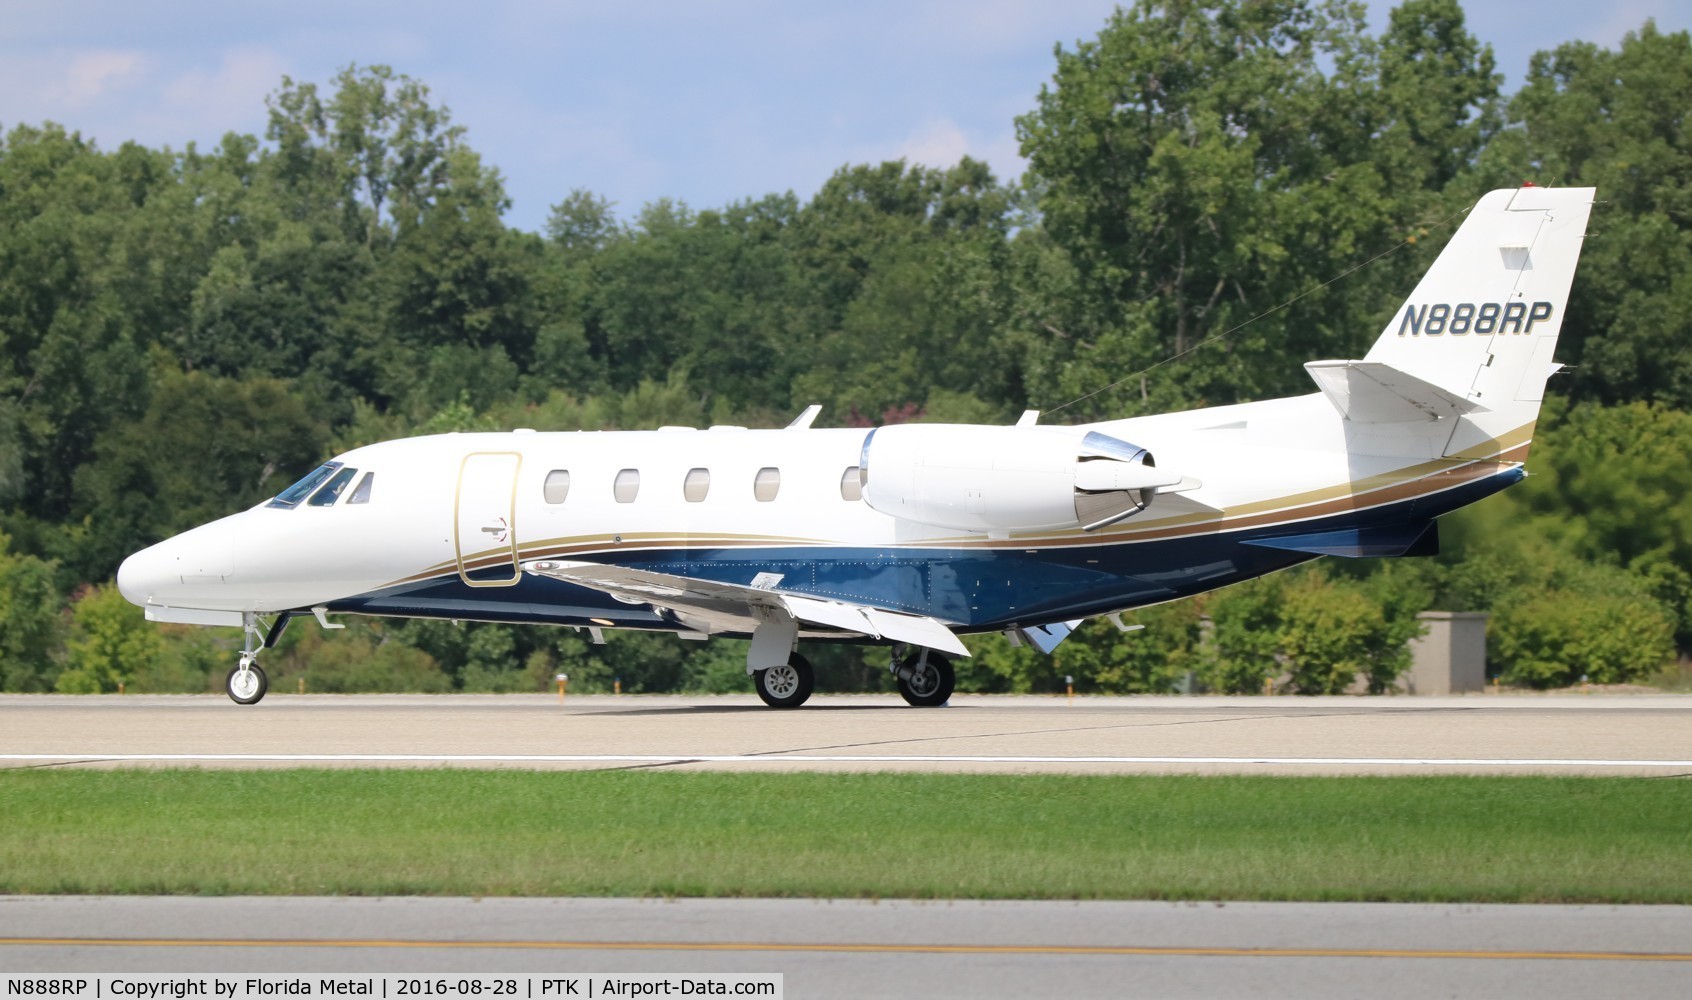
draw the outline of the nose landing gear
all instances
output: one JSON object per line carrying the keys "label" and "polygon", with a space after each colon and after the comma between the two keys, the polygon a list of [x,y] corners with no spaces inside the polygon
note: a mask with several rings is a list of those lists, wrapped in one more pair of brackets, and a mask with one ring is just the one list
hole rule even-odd
{"label": "nose landing gear", "polygon": [[226,678],[226,689],[229,696],[235,703],[243,705],[255,704],[263,698],[268,688],[268,677],[256,661],[243,654],[240,664],[230,670]]}
{"label": "nose landing gear", "polygon": [[[246,612],[243,616],[244,647],[236,667],[230,670],[226,678],[226,690],[231,700],[238,704],[249,705],[255,704],[263,698],[268,688],[268,677],[257,662],[258,648],[262,632],[257,614]],[[263,641],[267,647],[270,643],[267,636]]]}

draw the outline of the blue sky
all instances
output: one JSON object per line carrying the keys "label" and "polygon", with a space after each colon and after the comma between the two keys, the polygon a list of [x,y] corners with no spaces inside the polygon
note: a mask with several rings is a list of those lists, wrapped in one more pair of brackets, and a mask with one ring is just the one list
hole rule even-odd
{"label": "blue sky", "polygon": [[[1029,108],[1053,68],[1052,45],[1095,36],[1115,4],[1101,0],[869,0],[835,4],[740,0],[706,2],[482,0],[481,4],[378,0],[125,0],[0,1],[0,128],[52,119],[95,139],[106,149],[132,138],[152,146],[212,145],[226,131],[262,133],[265,97],[287,75],[324,84],[347,63],[385,63],[428,84],[467,129],[470,144],[503,173],[514,203],[508,223],[538,230],[552,205],[578,186],[610,198],[625,219],[649,201],[668,195],[700,208],[789,189],[807,198],[839,165],[901,157],[937,166],[967,154],[989,161],[1002,178],[1020,173],[1012,119]],[[1612,47],[1651,16],[1664,31],[1692,27],[1692,4],[1681,0],[1541,0],[1531,3],[1468,2],[1470,31],[1494,45],[1509,90],[1519,84],[1532,52],[1578,38]],[[1391,4],[1374,1],[1369,12],[1378,30]]]}

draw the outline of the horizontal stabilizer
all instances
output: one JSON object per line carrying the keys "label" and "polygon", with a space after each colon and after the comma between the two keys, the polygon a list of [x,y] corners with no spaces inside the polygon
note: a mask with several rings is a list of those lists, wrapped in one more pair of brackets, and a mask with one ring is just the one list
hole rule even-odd
{"label": "horizontal stabilizer", "polygon": [[1376,361],[1330,361],[1308,362],[1305,367],[1320,389],[1347,420],[1363,424],[1426,421],[1463,415],[1481,408],[1479,404],[1389,365]]}
{"label": "horizontal stabilizer", "polygon": [[1438,554],[1438,539],[1437,524],[1431,520],[1391,525],[1337,529],[1327,531],[1250,540],[1243,544],[1266,548],[1350,558],[1408,556],[1429,556]]}
{"label": "horizontal stabilizer", "polygon": [[[1150,509],[1157,516],[1195,515],[1218,516],[1222,515],[1222,509],[1194,498],[1187,493],[1187,489],[1196,489],[1203,484],[1189,478],[1172,489],[1159,489],[1152,498]],[[1188,482],[1195,484],[1189,488]]]}

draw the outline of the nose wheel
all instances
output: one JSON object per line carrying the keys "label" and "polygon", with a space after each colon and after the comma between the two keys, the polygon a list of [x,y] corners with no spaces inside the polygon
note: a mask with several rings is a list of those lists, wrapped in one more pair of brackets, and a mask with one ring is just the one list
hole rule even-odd
{"label": "nose wheel", "polygon": [[254,659],[243,656],[241,664],[230,670],[226,678],[226,689],[229,696],[235,703],[243,705],[255,704],[263,698],[268,688],[268,678],[264,671]]}
{"label": "nose wheel", "polygon": [[259,617],[252,613],[244,613],[243,620],[244,648],[237,665],[226,675],[226,690],[231,700],[240,705],[254,705],[263,698],[268,688],[268,677],[257,662],[258,646],[262,638]]}

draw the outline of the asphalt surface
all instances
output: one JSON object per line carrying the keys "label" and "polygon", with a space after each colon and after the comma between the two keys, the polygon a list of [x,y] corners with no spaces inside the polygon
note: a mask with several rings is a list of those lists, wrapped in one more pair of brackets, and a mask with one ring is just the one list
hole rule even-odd
{"label": "asphalt surface", "polygon": [[[783,972],[788,997],[932,996],[1457,997],[1687,996],[1692,976],[1692,907],[1583,907],[1368,904],[1227,904],[714,900],[0,898],[0,970],[7,972]],[[747,697],[347,696],[274,695],[246,709],[217,696],[0,696],[0,767],[222,766],[227,767],[381,766],[573,768],[904,769],[1011,772],[1552,773],[1692,776],[1692,697],[1583,695],[1360,698],[1036,698],[958,696],[947,709],[913,710],[891,696],[818,697],[800,711],[774,712]]]}
{"label": "asphalt surface", "polygon": [[1380,904],[1084,902],[949,902],[762,900],[199,898],[0,897],[0,966],[8,972],[389,973],[782,972],[786,997],[1372,997],[1685,997],[1692,978],[1692,907],[1469,906]]}
{"label": "asphalt surface", "polygon": [[605,696],[354,696],[272,694],[257,706],[239,707],[221,696],[0,696],[0,766],[442,766],[564,768],[632,767],[1047,772],[1462,773],[1692,774],[1692,695],[1481,695],[1454,697],[1079,698],[959,696],[946,708],[913,710],[895,696],[819,696],[797,711],[770,711],[753,697]]}

